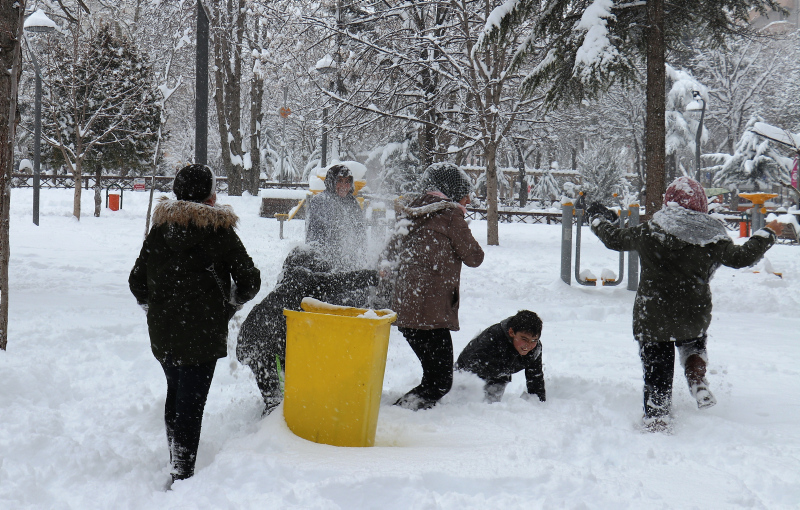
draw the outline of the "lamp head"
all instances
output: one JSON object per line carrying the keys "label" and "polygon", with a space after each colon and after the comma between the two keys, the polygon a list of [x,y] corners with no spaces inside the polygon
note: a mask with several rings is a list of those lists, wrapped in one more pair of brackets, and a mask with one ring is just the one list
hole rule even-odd
{"label": "lamp head", "polygon": [[25,31],[33,33],[48,33],[54,31],[56,27],[56,23],[47,16],[42,9],[38,9],[25,19],[23,27]]}

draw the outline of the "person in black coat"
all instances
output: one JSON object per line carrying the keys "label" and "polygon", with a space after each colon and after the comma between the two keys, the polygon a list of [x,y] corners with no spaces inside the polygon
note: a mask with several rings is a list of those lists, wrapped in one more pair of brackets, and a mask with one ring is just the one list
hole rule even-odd
{"label": "person in black coat", "polygon": [[299,311],[304,296],[339,305],[348,292],[378,284],[377,270],[363,270],[348,272],[331,272],[331,262],[312,246],[302,245],[294,248],[285,259],[282,272],[274,289],[264,300],[253,308],[241,326],[236,349],[237,359],[252,370],[265,403],[265,414],[269,414],[282,400],[281,381],[281,372],[285,364],[287,326],[283,309]]}
{"label": "person in black coat", "polygon": [[334,269],[349,271],[364,268],[364,251],[366,240],[365,216],[354,194],[354,180],[349,168],[342,164],[335,164],[328,169],[324,182],[325,190],[309,200],[306,236],[306,243],[315,245],[329,257]]}
{"label": "person in black coat", "polygon": [[156,206],[153,215],[153,227],[147,236],[129,277],[130,290],[146,311],[152,352],[161,364],[167,380],[165,423],[172,467],[172,481],[193,476],[202,422],[203,412],[217,360],[227,355],[228,321],[242,304],[256,296],[261,286],[260,274],[235,231],[238,218],[230,206],[216,205],[215,178],[211,169],[204,165],[190,165],[177,172],[173,185],[176,201],[163,197]]}
{"label": "person in black coat", "polygon": [[525,370],[527,392],[521,396],[526,399],[535,394],[543,403],[546,399],[542,360],[542,346],[540,340],[542,321],[534,312],[522,310],[515,315],[489,327],[468,343],[458,358],[455,366],[456,370],[472,372],[485,381],[485,400],[490,403],[499,402],[503,396],[506,385],[511,382],[513,373]]}
{"label": "person in black coat", "polygon": [[722,222],[708,214],[706,192],[700,183],[683,175],[672,182],[666,190],[663,209],[654,212],[650,221],[628,228],[619,228],[616,214],[599,203],[592,203],[585,212],[592,218],[591,228],[607,248],[618,251],[637,251],[641,264],[641,276],[633,308],[633,334],[638,343],[644,378],[643,401],[645,429],[652,432],[671,432],[671,407],[676,349],[690,391],[700,409],[712,407],[716,402],[705,376],[707,367],[707,333],[712,319],[712,296],[710,282],[716,270],[722,265],[734,268],[741,268],[755,264],[775,242],[783,227],[778,221],[772,221],[740,245],[734,243]]}

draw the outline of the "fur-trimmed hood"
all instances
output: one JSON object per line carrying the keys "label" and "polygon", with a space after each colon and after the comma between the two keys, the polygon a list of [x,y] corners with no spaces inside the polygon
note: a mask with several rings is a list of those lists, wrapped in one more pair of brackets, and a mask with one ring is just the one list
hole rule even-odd
{"label": "fur-trimmed hood", "polygon": [[415,219],[429,216],[441,211],[458,208],[458,204],[447,199],[439,197],[430,194],[426,194],[418,197],[408,205],[400,207],[400,213],[411,219]]}
{"label": "fur-trimmed hood", "polygon": [[153,226],[156,227],[162,224],[167,224],[187,227],[191,224],[200,228],[210,227],[215,230],[219,228],[227,229],[237,227],[239,219],[230,205],[217,205],[211,206],[196,202],[173,200],[168,197],[161,197],[154,210],[153,217]]}

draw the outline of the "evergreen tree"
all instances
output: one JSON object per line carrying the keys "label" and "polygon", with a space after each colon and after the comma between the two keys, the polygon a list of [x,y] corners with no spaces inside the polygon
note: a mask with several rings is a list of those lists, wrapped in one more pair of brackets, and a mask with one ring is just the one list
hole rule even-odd
{"label": "evergreen tree", "polygon": [[402,141],[388,143],[378,152],[380,160],[383,164],[383,169],[379,176],[380,188],[389,193],[406,194],[416,190],[419,177],[423,169],[420,164],[418,138],[415,132],[411,131]]}
{"label": "evergreen tree", "polygon": [[[82,127],[81,137],[95,141],[86,153],[83,168],[93,172],[103,168],[117,171],[123,174],[142,175],[152,160],[160,120],[158,92],[155,86],[153,74],[146,59],[128,38],[115,36],[109,26],[104,26],[92,37],[87,51],[78,62],[70,62],[69,56],[59,52],[56,56],[57,65],[49,75],[53,83],[49,105],[51,116],[72,120],[60,125],[61,138],[66,145],[74,144],[78,126],[74,121],[78,117],[91,122]],[[65,163],[63,155],[57,148],[47,152],[50,162],[60,166]],[[76,116],[69,101],[58,101],[74,92],[77,105],[87,110]],[[75,66],[79,83],[69,82],[69,66]],[[55,125],[51,124],[48,130],[51,138],[58,138],[52,131]]]}
{"label": "evergreen tree", "polygon": [[618,147],[603,143],[590,143],[578,158],[578,165],[583,184],[582,189],[588,197],[588,201],[598,201],[608,206],[615,205],[613,194],[623,195],[626,184],[623,160],[625,156],[624,152]]}
{"label": "evergreen tree", "polygon": [[711,47],[724,46],[728,35],[749,32],[748,23],[754,11],[765,15],[768,10],[783,11],[776,0],[649,0],[645,2],[632,2],[628,0],[509,0],[502,7],[489,31],[489,40],[511,37],[520,26],[528,23],[532,26],[530,35],[515,57],[517,67],[531,60],[535,65],[523,81],[523,90],[528,96],[541,90],[551,106],[566,101],[579,101],[606,91],[613,84],[629,85],[636,82],[636,64],[643,59],[646,63],[646,85],[647,109],[645,150],[647,174],[646,205],[648,211],[659,209],[665,186],[665,68],[667,48],[678,48],[689,35]]}
{"label": "evergreen tree", "polygon": [[[84,42],[82,29],[75,25],[69,35],[73,39],[68,44],[56,43],[51,47],[53,64],[48,74],[49,91],[44,99],[43,136],[52,150],[43,154],[53,165],[66,165],[75,178],[74,216],[80,219],[80,193],[83,168],[95,169],[99,175],[101,167],[140,171],[154,152],[158,129],[161,122],[157,94],[151,70],[130,40],[116,37],[108,26],[100,28],[88,42]],[[95,193],[95,215],[99,217],[99,187]]]}
{"label": "evergreen tree", "polygon": [[764,122],[759,115],[753,115],[748,122],[742,136],[736,145],[734,155],[722,154],[709,155],[721,163],[711,169],[715,171],[714,184],[720,186],[751,187],[756,190],[771,190],[772,184],[789,181],[789,170],[792,160],[783,156],[773,148],[770,141],[762,138],[750,130],[758,122]]}

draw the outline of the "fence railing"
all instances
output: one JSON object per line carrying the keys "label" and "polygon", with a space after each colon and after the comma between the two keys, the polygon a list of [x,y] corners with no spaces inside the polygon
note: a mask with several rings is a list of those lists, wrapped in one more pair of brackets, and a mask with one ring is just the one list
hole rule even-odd
{"label": "fence railing", "polygon": [[[119,187],[126,190],[134,190],[134,179],[144,179],[146,188],[149,189],[153,180],[152,177],[105,175],[100,177],[100,187],[104,189],[110,186]],[[40,185],[41,189],[74,188],[75,181],[72,175],[50,175],[40,174]],[[308,188],[308,183],[283,183],[261,179],[259,185],[261,189],[279,188],[288,189],[301,189]],[[13,173],[11,183],[12,187],[21,188],[33,188],[33,178],[32,174]],[[168,192],[172,190],[173,176],[156,176],[154,186],[157,191]],[[86,190],[95,188],[97,179],[96,175],[86,175],[81,178],[81,183]],[[225,193],[228,189],[227,177],[217,177],[217,193]]]}

